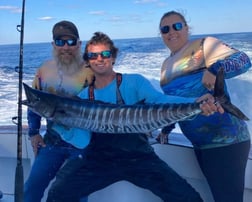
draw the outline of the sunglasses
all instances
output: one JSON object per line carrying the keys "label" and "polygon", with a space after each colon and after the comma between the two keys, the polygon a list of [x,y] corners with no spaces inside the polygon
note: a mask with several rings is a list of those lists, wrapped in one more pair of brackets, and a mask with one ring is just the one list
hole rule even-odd
{"label": "sunglasses", "polygon": [[171,26],[175,31],[179,31],[183,28],[183,24],[180,22],[176,22],[178,23],[175,23],[170,26],[167,25],[165,26],[160,27],[160,30],[162,34],[166,34],[169,33],[170,29]]}
{"label": "sunglasses", "polygon": [[62,47],[66,44],[69,46],[75,46],[77,43],[77,39],[69,39],[65,40],[61,39],[57,39],[55,40],[54,41],[55,45],[61,47]]}
{"label": "sunglasses", "polygon": [[104,51],[98,52],[94,53],[96,52],[91,52],[87,53],[87,56],[89,60],[93,60],[98,58],[99,55],[104,59],[110,58],[112,54],[110,50],[106,50]]}

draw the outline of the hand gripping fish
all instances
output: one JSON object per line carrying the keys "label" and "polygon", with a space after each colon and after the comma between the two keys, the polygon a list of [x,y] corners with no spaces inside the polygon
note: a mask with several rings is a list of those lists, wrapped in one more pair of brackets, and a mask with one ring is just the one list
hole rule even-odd
{"label": "hand gripping fish", "polygon": [[[200,108],[200,103],[168,104],[144,104],[126,105],[110,104],[97,101],[90,101],[86,99],[64,97],[48,93],[34,89],[23,83],[27,99],[22,102],[22,104],[28,106],[33,111],[43,117],[68,127],[74,127],[84,129],[95,132],[104,133],[146,133],[180,121],[188,119],[202,112]],[[231,103],[229,97],[224,94],[224,70],[219,70],[216,80],[214,96],[217,102],[221,104],[225,111],[230,113],[240,119],[249,120],[240,110]]]}

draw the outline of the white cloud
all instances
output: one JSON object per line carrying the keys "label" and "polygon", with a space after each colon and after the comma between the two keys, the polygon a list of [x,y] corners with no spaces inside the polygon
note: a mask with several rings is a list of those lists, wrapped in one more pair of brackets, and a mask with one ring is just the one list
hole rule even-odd
{"label": "white cloud", "polygon": [[52,20],[54,18],[50,16],[43,16],[45,17],[41,17],[37,18],[40,20],[44,20],[47,21],[48,20]]}
{"label": "white cloud", "polygon": [[122,21],[121,17],[119,16],[112,16],[110,19],[110,21],[114,22],[118,22]]}
{"label": "white cloud", "polygon": [[142,4],[151,3],[155,3],[159,1],[160,0],[138,0],[133,3],[138,4]]}
{"label": "white cloud", "polygon": [[22,11],[22,9],[17,7],[6,5],[8,6],[0,6],[0,10],[5,10],[9,11],[13,13],[21,13]]}
{"label": "white cloud", "polygon": [[104,11],[90,11],[89,14],[92,15],[105,15],[107,13]]}

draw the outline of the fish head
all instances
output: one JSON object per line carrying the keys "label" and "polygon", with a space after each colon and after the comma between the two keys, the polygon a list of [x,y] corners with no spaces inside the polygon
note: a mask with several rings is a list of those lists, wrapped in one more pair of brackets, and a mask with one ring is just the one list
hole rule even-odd
{"label": "fish head", "polygon": [[31,110],[35,113],[41,116],[47,118],[52,118],[55,110],[57,100],[54,100],[52,94],[42,92],[38,90],[32,88],[27,85],[28,84],[23,83],[24,88],[26,97],[26,100],[24,100],[23,99],[22,104],[25,105]]}

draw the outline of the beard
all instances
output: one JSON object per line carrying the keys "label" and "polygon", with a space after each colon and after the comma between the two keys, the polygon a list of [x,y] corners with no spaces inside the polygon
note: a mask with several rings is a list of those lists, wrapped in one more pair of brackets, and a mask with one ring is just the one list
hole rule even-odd
{"label": "beard", "polygon": [[64,73],[68,75],[71,75],[79,71],[82,67],[82,63],[81,50],[79,49],[76,51],[75,52],[71,51],[57,52],[54,48],[53,53],[53,55],[57,65],[60,70]]}

